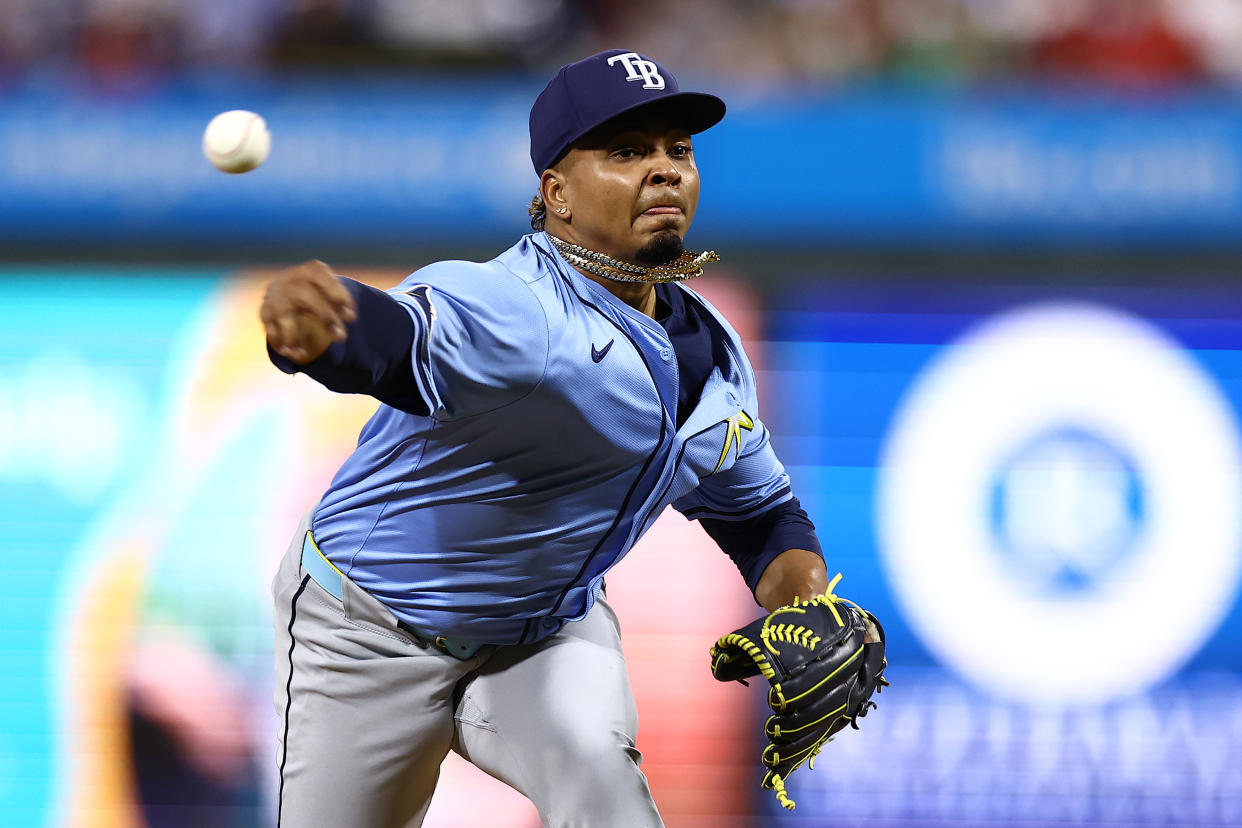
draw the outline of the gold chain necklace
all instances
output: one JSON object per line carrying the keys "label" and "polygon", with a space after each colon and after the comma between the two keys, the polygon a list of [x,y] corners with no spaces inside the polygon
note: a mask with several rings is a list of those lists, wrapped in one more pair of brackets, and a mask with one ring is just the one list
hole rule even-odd
{"label": "gold chain necklace", "polygon": [[548,234],[550,240],[567,262],[576,268],[603,278],[623,282],[658,283],[687,280],[703,275],[703,264],[720,261],[718,254],[709,250],[696,255],[685,250],[676,261],[663,265],[647,267],[626,263],[604,254],[570,243]]}

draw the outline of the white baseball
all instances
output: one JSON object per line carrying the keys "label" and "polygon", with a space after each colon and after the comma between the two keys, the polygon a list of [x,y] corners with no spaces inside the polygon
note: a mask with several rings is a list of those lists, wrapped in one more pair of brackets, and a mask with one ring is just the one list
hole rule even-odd
{"label": "white baseball", "polygon": [[231,110],[216,115],[208,124],[203,135],[202,145],[205,156],[219,170],[229,173],[243,173],[254,169],[265,161],[270,151],[271,138],[265,120],[256,113],[244,110]]}

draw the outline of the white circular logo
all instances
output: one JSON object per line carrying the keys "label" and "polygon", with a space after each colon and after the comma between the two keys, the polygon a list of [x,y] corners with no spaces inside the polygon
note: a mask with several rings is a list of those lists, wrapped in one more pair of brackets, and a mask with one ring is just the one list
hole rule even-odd
{"label": "white circular logo", "polygon": [[1004,696],[1031,703],[1097,703],[1140,691],[1180,668],[1215,630],[1235,599],[1242,563],[1242,455],[1235,421],[1211,379],[1167,335],[1134,316],[1097,305],[1060,303],[1028,306],[991,319],[955,343],[917,380],[894,420],[881,463],[877,512],[882,557],[897,600],[912,626],[934,655],[975,683]]}
{"label": "white circular logo", "polygon": [[992,538],[1011,575],[1031,587],[1052,591],[1088,591],[1104,581],[1113,566],[1123,560],[1142,530],[1146,517],[1146,492],[1125,451],[1098,435],[1075,428],[1056,427],[1034,437],[998,465],[989,503]]}

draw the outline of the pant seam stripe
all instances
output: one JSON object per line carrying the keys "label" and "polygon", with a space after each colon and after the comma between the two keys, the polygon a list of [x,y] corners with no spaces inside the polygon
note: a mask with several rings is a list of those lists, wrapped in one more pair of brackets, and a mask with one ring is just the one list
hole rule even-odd
{"label": "pant seam stripe", "polygon": [[282,753],[280,765],[280,777],[278,801],[277,828],[280,826],[283,807],[283,792],[285,777],[284,773],[288,752],[288,747],[290,712],[292,699],[291,688],[293,676],[293,653],[296,641],[293,635],[293,626],[296,619],[296,606],[299,598],[305,590],[310,580],[310,575],[305,575],[298,589],[291,600],[291,612],[288,630],[290,641],[288,657],[289,663],[289,675],[286,686],[286,704],[284,720],[284,731],[282,739]]}

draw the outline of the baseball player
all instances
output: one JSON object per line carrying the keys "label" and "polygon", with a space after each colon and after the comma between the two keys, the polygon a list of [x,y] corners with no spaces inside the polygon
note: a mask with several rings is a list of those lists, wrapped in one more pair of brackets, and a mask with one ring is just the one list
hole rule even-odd
{"label": "baseball player", "polygon": [[442,760],[450,749],[533,800],[546,826],[662,826],[635,749],[636,718],[615,617],[605,598],[604,577],[669,504],[701,524],[735,562],[759,603],[768,610],[825,592],[827,580],[819,544],[759,417],[755,377],[736,332],[703,298],[682,284],[716,256],[682,248],[700,193],[691,137],[721,120],[726,106],[715,96],[681,90],[667,68],[635,52],[612,50],[563,67],[537,98],[530,112],[530,154],[540,186],[531,208],[533,232],[488,263],[446,261],[424,266],[387,294],[336,274],[320,261],[289,268],[270,282],[261,309],[272,361],[285,372],[302,371],[334,391],[370,394],[381,403],[321,500],[299,526],[274,582],[277,694],[281,724],[279,826],[418,826],[427,810]]}

